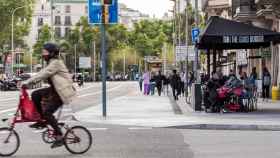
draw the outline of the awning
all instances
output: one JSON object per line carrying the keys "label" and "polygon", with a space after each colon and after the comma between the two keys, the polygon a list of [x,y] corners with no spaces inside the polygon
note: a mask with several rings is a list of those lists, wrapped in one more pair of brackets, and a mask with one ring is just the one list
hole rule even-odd
{"label": "awning", "polygon": [[199,39],[198,46],[199,49],[215,49],[219,50],[226,49],[252,49],[264,47],[269,47],[272,41],[275,45],[276,44],[280,43],[280,32],[275,32],[270,30],[239,22],[222,18],[217,16],[212,16],[209,20],[205,29],[201,34]]}

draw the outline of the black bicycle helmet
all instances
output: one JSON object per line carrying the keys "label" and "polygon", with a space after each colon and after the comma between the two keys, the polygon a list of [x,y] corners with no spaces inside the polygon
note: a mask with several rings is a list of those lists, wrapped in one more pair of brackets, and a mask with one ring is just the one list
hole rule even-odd
{"label": "black bicycle helmet", "polygon": [[52,58],[57,58],[59,55],[59,48],[56,44],[52,43],[47,43],[43,45],[43,49],[47,50],[50,54],[49,57]]}

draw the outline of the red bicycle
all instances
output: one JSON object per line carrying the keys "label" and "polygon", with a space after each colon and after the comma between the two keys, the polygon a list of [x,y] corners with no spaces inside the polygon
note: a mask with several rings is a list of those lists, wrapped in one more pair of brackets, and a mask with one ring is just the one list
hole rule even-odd
{"label": "red bicycle", "polygon": [[[18,107],[14,116],[9,126],[9,127],[0,128],[0,156],[10,156],[16,153],[19,148],[20,144],[20,138],[18,134],[15,130],[15,126],[17,123],[36,122],[40,122],[45,123],[45,120],[39,117],[36,111],[35,112],[31,110],[26,110],[29,108],[34,109],[32,101],[30,100],[26,89],[21,89],[20,100]],[[91,148],[92,144],[92,136],[88,129],[82,126],[75,126],[71,127],[62,122],[59,122],[59,126],[64,130],[63,134],[64,146],[70,153],[75,154],[82,154],[86,152]],[[46,129],[42,134],[42,138],[45,143],[54,143],[56,136],[53,129],[48,125]],[[58,116],[60,116],[62,110],[60,109]],[[4,119],[1,121],[6,121],[9,119]]]}

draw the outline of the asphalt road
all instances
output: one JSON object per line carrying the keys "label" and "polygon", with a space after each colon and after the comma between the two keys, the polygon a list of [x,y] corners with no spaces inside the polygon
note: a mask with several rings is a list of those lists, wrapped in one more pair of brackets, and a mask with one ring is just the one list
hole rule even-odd
{"label": "asphalt road", "polygon": [[[173,128],[151,128],[131,126],[110,125],[79,122],[67,122],[72,125],[77,124],[81,124],[87,127],[92,132],[94,143],[90,151],[83,155],[72,155],[63,147],[51,149],[49,144],[44,144],[41,138],[41,131],[32,130],[25,124],[21,124],[16,127],[16,131],[20,134],[21,144],[19,151],[12,157],[21,158],[64,158],[68,157],[79,158],[265,158],[280,158],[279,148],[280,144],[280,132],[264,131],[226,131],[177,129]],[[91,84],[79,89],[79,96],[74,107],[76,111],[81,110],[90,106],[95,106],[101,103],[101,84]],[[17,102],[18,92],[12,92],[4,93],[0,92],[0,116],[10,116],[12,113],[11,109],[16,107]],[[117,82],[108,84],[108,94],[110,99],[130,94],[135,90],[130,82]],[[4,126],[4,123],[0,123],[0,126]]]}
{"label": "asphalt road", "polygon": [[[84,87],[78,88],[78,96],[76,100],[71,104],[71,106],[75,112],[85,109],[91,106],[95,106],[100,104],[102,103],[102,99],[101,94],[102,94],[101,83],[89,83],[91,84],[86,84]],[[0,91],[0,118],[1,118],[13,115],[19,101],[19,91],[14,91],[6,92]],[[108,82],[107,85],[107,94],[108,100],[112,99],[129,94],[130,92],[135,90],[133,86],[129,86],[133,84],[132,82]]]}
{"label": "asphalt road", "polygon": [[94,140],[94,144],[89,152],[79,156],[70,154],[64,147],[54,149],[50,149],[49,145],[43,143],[40,137],[40,133],[32,131],[26,127],[18,127],[17,131],[19,132],[21,139],[21,145],[19,151],[12,157],[21,158],[50,158],[54,157],[59,158],[69,157],[92,158],[262,158],[266,157],[273,158],[279,158],[280,154],[279,149],[279,145],[280,133],[268,131],[264,132],[246,131],[218,131],[196,130],[184,130],[161,128],[147,128],[135,127],[113,126],[92,124],[90,125],[85,125],[91,130]]}

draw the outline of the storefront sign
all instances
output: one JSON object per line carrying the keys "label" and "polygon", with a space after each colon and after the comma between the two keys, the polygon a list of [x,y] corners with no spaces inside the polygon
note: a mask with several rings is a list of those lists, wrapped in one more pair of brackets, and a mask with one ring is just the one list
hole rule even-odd
{"label": "storefront sign", "polygon": [[223,36],[223,43],[259,43],[264,42],[264,36]]}

